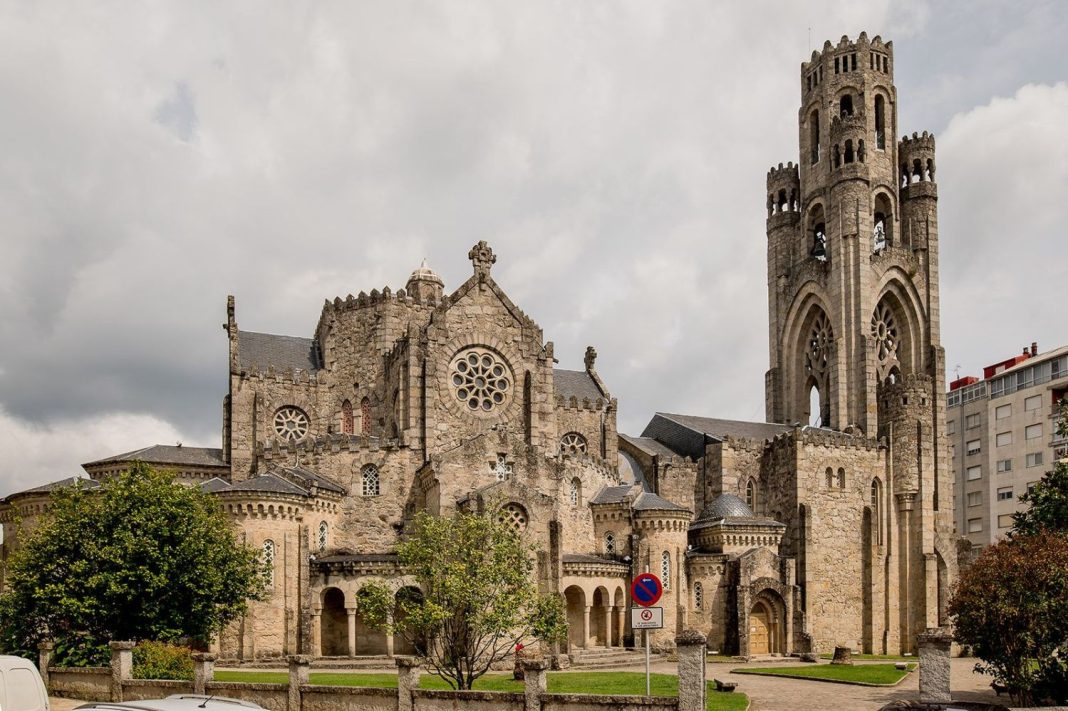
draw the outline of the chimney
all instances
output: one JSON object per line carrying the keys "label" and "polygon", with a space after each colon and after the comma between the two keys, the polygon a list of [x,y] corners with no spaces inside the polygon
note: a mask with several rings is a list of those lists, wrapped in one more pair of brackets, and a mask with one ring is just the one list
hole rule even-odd
{"label": "chimney", "polygon": [[1038,350],[1038,346],[1037,342],[1032,342],[1031,345],[1030,349],[1030,353],[1032,357],[1037,356]]}

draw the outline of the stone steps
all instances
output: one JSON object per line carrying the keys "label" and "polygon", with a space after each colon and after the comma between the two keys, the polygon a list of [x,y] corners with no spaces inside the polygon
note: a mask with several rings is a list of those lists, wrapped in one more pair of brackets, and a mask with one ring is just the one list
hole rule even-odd
{"label": "stone steps", "polygon": [[[570,655],[572,668],[592,669],[610,667],[631,666],[644,664],[644,650],[639,650],[620,648],[593,648],[584,650],[577,650]],[[662,656],[658,654],[651,654],[651,661],[658,661]]]}

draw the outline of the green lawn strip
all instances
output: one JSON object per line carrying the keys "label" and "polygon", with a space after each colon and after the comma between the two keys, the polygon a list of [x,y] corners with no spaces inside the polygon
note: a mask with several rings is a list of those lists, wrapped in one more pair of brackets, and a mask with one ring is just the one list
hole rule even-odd
{"label": "green lawn strip", "polygon": [[[548,692],[553,693],[564,693],[608,695],[645,695],[645,675],[641,672],[554,672],[548,674]],[[396,688],[397,676],[391,673],[344,673],[312,672],[309,683],[317,685]],[[217,671],[214,676],[216,681],[258,683],[288,683],[288,673],[282,672],[239,671]],[[745,694],[716,692],[709,683],[707,711],[745,711],[749,701]],[[523,682],[514,680],[510,674],[488,674],[476,679],[475,690],[523,692]],[[662,674],[651,674],[651,691],[654,696],[676,696],[678,692],[677,676]],[[441,678],[425,672],[420,678],[420,689],[449,689],[448,684]]]}
{"label": "green lawn strip", "polygon": [[706,656],[706,662],[711,663],[736,663],[744,662],[744,658],[728,655],[714,655],[710,654]]}
{"label": "green lawn strip", "polygon": [[[852,659],[856,661],[906,661],[917,662],[916,656],[888,655],[863,654],[853,654]],[[833,654],[820,654],[818,658],[828,660],[833,659]]]}
{"label": "green lawn strip", "polygon": [[875,686],[893,686],[900,682],[917,665],[909,663],[908,670],[899,670],[892,664],[834,665],[825,664],[793,667],[762,667],[733,669],[732,673],[772,676],[782,676],[840,683]]}

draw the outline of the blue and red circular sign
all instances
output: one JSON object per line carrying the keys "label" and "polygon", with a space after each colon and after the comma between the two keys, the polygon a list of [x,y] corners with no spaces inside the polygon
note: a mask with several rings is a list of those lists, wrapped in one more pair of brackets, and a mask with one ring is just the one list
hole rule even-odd
{"label": "blue and red circular sign", "polygon": [[661,598],[663,591],[663,586],[660,579],[655,575],[651,573],[642,573],[634,578],[631,585],[631,595],[632,599],[637,606],[648,607],[656,604]]}

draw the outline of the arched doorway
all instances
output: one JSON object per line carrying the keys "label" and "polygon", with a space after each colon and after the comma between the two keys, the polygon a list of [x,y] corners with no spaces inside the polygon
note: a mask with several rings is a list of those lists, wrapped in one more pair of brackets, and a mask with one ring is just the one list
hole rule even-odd
{"label": "arched doorway", "polygon": [[778,591],[771,588],[765,588],[754,596],[747,621],[749,640],[749,655],[770,654],[784,654],[788,652],[785,631],[785,604]]}
{"label": "arched doorway", "polygon": [[568,630],[568,642],[569,650],[584,649],[588,646],[585,636],[586,595],[583,590],[577,586],[570,586],[565,591],[565,596]]}
{"label": "arched doorway", "polygon": [[348,640],[347,617],[345,606],[345,599],[343,591],[337,588],[329,588],[323,592],[322,600],[321,627],[321,656],[348,656]]}
{"label": "arched doorway", "polygon": [[749,655],[772,654],[772,636],[771,632],[772,614],[766,603],[759,599],[751,609],[749,617]]}
{"label": "arched doorway", "polygon": [[[398,590],[395,597],[395,604],[393,614],[394,623],[401,623],[405,617],[405,605],[420,602],[423,597],[422,593],[417,587],[407,586]],[[393,643],[394,654],[409,655],[417,654],[416,646],[420,643],[420,639],[413,639],[411,633],[405,634],[395,631]]]}

